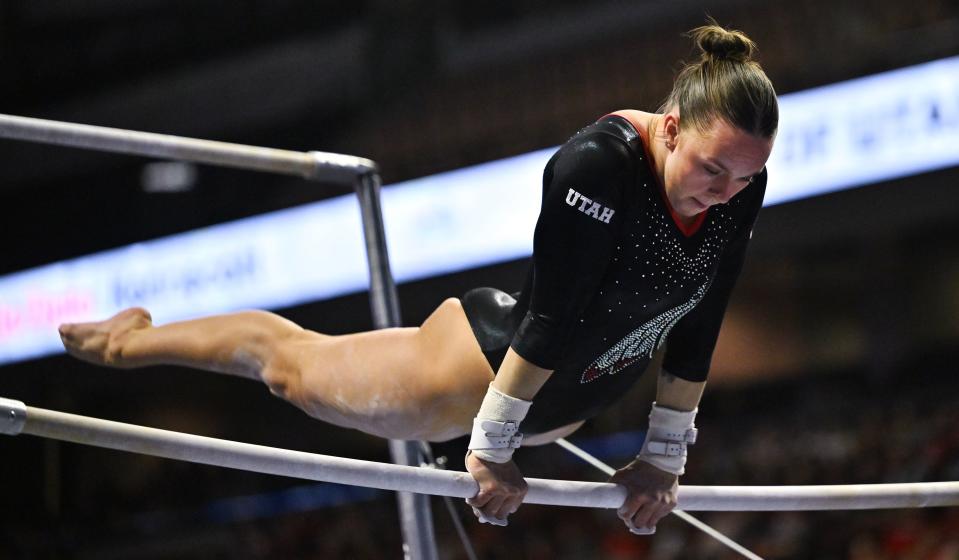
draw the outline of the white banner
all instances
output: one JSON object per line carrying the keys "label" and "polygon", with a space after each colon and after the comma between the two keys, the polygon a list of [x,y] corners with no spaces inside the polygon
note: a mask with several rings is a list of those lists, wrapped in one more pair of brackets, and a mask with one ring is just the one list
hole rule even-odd
{"label": "white banner", "polygon": [[[55,327],[62,322],[104,318],[128,306],[147,306],[159,323],[246,308],[279,308],[367,289],[368,275],[358,207],[353,195],[215,226],[66,261],[0,277],[0,363],[37,357],[61,350]],[[769,165],[768,205],[959,164],[959,56],[780,97],[781,129]],[[394,185],[383,189],[384,218],[395,279],[403,282],[529,256],[540,199],[542,170],[554,148]]]}
{"label": "white banner", "polygon": [[959,56],[782,96],[780,100],[780,131],[768,166],[770,178],[766,201],[769,205],[952,166],[959,164]]}
{"label": "white banner", "polygon": [[[62,322],[101,319],[129,306],[146,306],[160,323],[247,308],[279,308],[365,290],[369,281],[358,203],[353,194],[86,256],[0,277],[0,363],[33,358],[62,350],[56,328]],[[545,151],[394,185],[382,191],[384,219],[395,280],[403,282],[530,255],[542,170],[549,153]]]}

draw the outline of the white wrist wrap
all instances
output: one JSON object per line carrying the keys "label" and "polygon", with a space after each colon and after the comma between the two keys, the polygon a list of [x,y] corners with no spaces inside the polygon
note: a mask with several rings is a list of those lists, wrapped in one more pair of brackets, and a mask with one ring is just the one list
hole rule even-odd
{"label": "white wrist wrap", "polygon": [[520,422],[524,419],[532,403],[527,401],[506,395],[490,385],[477,416],[474,420],[472,434],[468,449],[480,459],[498,463],[505,463],[511,459],[514,449],[519,448],[523,437],[518,431]]}
{"label": "white wrist wrap", "polygon": [[649,427],[643,447],[637,458],[662,470],[678,475],[684,474],[687,455],[687,446],[696,442],[697,430],[694,425],[694,420],[699,408],[686,412],[679,411],[658,406],[654,401],[649,418]]}

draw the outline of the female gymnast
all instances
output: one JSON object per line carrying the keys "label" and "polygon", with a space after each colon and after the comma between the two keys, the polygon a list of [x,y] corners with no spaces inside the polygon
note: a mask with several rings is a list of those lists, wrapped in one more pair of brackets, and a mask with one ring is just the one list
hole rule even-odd
{"label": "female gymnast", "polygon": [[120,369],[170,363],[256,379],[315,418],[387,438],[440,441],[472,433],[466,464],[481,490],[468,501],[481,521],[502,525],[521,503],[527,487],[511,456],[522,440],[528,445],[543,444],[569,434],[624,393],[648,367],[655,351],[666,344],[646,440],[636,459],[616,473],[612,481],[626,486],[629,496],[618,514],[632,532],[647,533],[675,506],[678,476],[684,473],[687,447],[695,441],[694,421],[727,301],[739,272],[766,186],[765,168],[778,126],[778,106],[773,86],[753,57],[754,43],[741,32],[725,30],[712,22],[689,33],[701,52],[699,60],[683,67],[659,113],[619,110],[580,130],[545,165],[542,206],[535,230],[532,267],[518,297],[485,287],[442,302],[421,326],[333,336],[307,330],[270,312],[250,311],[153,327],[148,311],[132,307],[103,322],[61,325],[60,332],[66,351],[83,360]]}

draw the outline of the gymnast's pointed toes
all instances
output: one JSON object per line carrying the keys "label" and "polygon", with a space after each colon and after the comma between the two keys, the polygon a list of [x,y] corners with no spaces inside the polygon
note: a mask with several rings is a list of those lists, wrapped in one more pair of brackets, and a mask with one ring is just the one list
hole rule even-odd
{"label": "gymnast's pointed toes", "polygon": [[58,330],[61,340],[65,341],[72,336],[74,325],[73,323],[64,323],[58,326]]}

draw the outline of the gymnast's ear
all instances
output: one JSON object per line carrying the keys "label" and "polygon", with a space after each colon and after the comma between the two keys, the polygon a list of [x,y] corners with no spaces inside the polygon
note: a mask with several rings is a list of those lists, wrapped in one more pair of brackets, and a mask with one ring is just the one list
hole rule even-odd
{"label": "gymnast's ear", "polygon": [[672,151],[676,148],[678,136],[680,132],[680,124],[679,117],[675,112],[671,111],[664,114],[662,126],[665,139],[665,144],[668,150]]}

